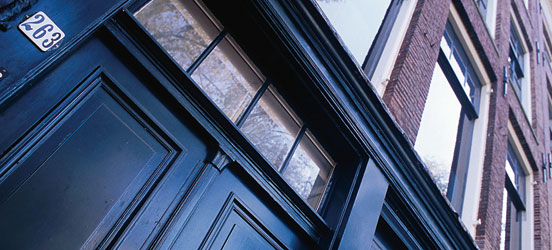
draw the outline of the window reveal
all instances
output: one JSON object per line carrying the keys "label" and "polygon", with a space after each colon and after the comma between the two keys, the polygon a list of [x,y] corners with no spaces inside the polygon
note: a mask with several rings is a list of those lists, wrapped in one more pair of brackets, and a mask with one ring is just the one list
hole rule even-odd
{"label": "window reveal", "polygon": [[205,93],[242,132],[289,185],[315,209],[319,206],[333,171],[335,164],[309,130],[277,91],[274,85],[260,73],[217,21],[213,19],[196,3],[190,0],[154,0],[135,14],[136,18],[167,51]]}

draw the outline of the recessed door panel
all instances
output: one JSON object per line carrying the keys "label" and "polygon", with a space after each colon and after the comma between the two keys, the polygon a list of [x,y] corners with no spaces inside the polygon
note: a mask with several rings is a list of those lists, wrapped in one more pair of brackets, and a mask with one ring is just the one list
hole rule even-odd
{"label": "recessed door panel", "polygon": [[180,230],[179,234],[174,239],[164,239],[164,247],[179,249],[313,249],[317,247],[313,239],[298,227],[295,221],[288,216],[273,202],[264,198],[263,191],[258,186],[254,185],[248,177],[238,173],[243,171],[239,165],[233,165],[225,170],[214,181],[211,188],[204,195],[201,201],[197,206],[194,213],[190,216]]}
{"label": "recessed door panel", "polygon": [[5,236],[5,246],[9,248],[42,249],[46,246],[54,246],[59,249],[72,249],[80,247],[101,221],[113,208],[126,207],[139,190],[128,185],[143,186],[156,168],[162,167],[164,160],[170,158],[169,151],[130,114],[109,95],[100,79],[93,79],[98,83],[81,98],[80,102],[51,134],[21,165],[19,169],[33,169],[32,174],[0,205],[0,214],[7,215],[0,225],[0,234]]}
{"label": "recessed door panel", "polygon": [[[36,86],[47,91],[36,91],[32,88],[7,108],[6,114],[28,115],[29,119],[39,118],[28,123],[33,125],[11,146],[11,150],[0,159],[4,163],[0,168],[0,245],[6,249],[67,249],[112,247],[123,239],[137,247],[151,243],[164,226],[176,205],[189,194],[188,189],[209,155],[209,148],[214,148],[197,124],[192,121],[189,115],[161,83],[142,68],[104,30],[84,43],[75,51],[37,81]],[[35,100],[44,98],[57,90],[65,94],[58,99],[50,100],[48,112],[38,113],[34,111],[43,109],[32,105]],[[4,131],[22,130],[20,128],[7,126]],[[31,108],[26,110],[18,109],[23,106]]]}

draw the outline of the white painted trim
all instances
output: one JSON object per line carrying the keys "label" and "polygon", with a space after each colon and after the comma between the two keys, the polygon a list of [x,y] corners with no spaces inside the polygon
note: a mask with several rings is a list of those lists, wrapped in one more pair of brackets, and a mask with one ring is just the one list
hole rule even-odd
{"label": "white painted trim", "polygon": [[397,15],[396,19],[384,48],[384,49],[371,78],[371,82],[376,89],[377,93],[382,97],[390,78],[390,76],[394,67],[400,49],[413,15],[416,6],[417,0],[404,0]]}
{"label": "white painted trim", "polygon": [[467,172],[465,190],[465,195],[462,206],[462,212],[460,216],[466,227],[471,234],[475,237],[476,228],[478,224],[478,212],[481,192],[481,188],[485,155],[489,111],[490,95],[492,92],[490,84],[486,84],[481,88],[480,111],[479,109],[480,115],[474,124],[472,139],[472,147],[470,151],[470,157]]}

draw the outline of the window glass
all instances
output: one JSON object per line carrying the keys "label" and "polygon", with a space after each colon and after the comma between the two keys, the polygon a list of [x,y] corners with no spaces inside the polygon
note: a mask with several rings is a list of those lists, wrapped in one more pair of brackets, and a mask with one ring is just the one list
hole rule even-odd
{"label": "window glass", "polygon": [[434,72],[424,110],[417,138],[415,145],[415,149],[422,158],[429,170],[442,193],[446,194],[449,180],[450,172],[453,161],[457,137],[458,126],[461,113],[461,106],[445,76],[439,65],[437,65]]}
{"label": "window glass", "polygon": [[242,112],[252,100],[253,96],[262,83],[260,78],[227,39],[223,39],[191,75],[193,79],[224,112],[231,120],[236,121]]}
{"label": "window glass", "polygon": [[512,145],[508,142],[507,160],[505,166],[506,175],[502,206],[500,242],[500,249],[521,249],[522,229],[522,212],[525,208],[525,184],[526,176],[522,169],[521,165]]}
{"label": "window glass", "polygon": [[323,196],[325,188],[329,181],[329,178],[333,169],[333,165],[313,140],[313,136],[308,133],[302,139],[294,153],[288,165],[283,171],[283,176],[290,184],[311,206],[316,207]]}
{"label": "window glass", "polygon": [[449,21],[441,43],[441,49],[447,58],[449,63],[453,70],[454,74],[468,98],[470,99],[474,108],[478,108],[479,102],[479,90],[481,85],[472,66],[470,64],[466,54],[463,49],[460,41],[454,31],[452,26]]}
{"label": "window glass", "polygon": [[185,69],[200,55],[219,32],[215,25],[211,22],[201,9],[192,1],[160,0],[156,0],[150,2],[141,10],[135,14],[136,18],[167,51],[175,60],[179,64]]}
{"label": "window glass", "polygon": [[508,144],[508,153],[506,165],[506,171],[508,179],[513,185],[520,197],[522,202],[525,202],[525,182],[526,176],[523,170],[516,154],[511,144]]}
{"label": "window glass", "polygon": [[202,89],[205,93],[241,131],[291,187],[315,209],[319,206],[331,177],[335,164],[325,152],[313,135],[295,114],[293,110],[277,92],[275,86],[260,73],[228,34],[216,28],[221,26],[194,0],[153,0],[134,15],[160,44],[182,67],[192,82]]}
{"label": "window glass", "polygon": [[510,41],[509,64],[509,72],[510,80],[517,92],[523,98],[522,89],[523,91],[522,83],[522,79],[524,75],[524,53],[520,39],[513,25],[511,25]]}
{"label": "window glass", "polygon": [[360,66],[364,62],[372,44],[385,17],[387,11],[392,1],[388,0],[369,1],[363,0],[317,0],[318,4],[353,56]]}
{"label": "window glass", "polygon": [[259,150],[277,169],[281,168],[285,158],[292,146],[299,131],[300,127],[290,114],[286,110],[272,91],[267,91],[261,98],[251,113],[245,121],[241,129],[248,138]]}
{"label": "window glass", "polygon": [[440,190],[448,197],[454,207],[460,208],[464,195],[464,184],[466,180],[474,122],[478,112],[481,89],[481,85],[459,39],[454,31],[452,24],[448,21],[441,43],[441,49],[431,82],[415,144],[415,149],[421,157]]}

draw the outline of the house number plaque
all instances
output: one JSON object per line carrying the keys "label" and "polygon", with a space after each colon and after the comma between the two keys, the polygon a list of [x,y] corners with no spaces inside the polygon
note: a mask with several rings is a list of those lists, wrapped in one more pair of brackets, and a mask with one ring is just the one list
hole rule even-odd
{"label": "house number plaque", "polygon": [[23,32],[40,50],[44,52],[48,50],[53,47],[62,40],[65,36],[64,32],[43,12],[39,11],[18,25],[19,30]]}

